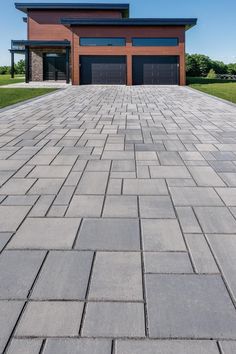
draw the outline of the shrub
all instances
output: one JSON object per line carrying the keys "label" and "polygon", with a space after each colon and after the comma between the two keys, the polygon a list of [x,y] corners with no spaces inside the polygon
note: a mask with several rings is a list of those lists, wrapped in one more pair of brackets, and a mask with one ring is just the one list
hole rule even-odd
{"label": "shrub", "polygon": [[208,72],[207,78],[212,79],[216,79],[217,77],[216,73],[214,69],[210,69],[209,74]]}

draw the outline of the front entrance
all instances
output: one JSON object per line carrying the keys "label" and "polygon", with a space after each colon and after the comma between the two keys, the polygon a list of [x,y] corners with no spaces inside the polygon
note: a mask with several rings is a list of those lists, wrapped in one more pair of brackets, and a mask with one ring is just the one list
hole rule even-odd
{"label": "front entrance", "polygon": [[126,56],[80,56],[80,62],[81,84],[96,84],[117,85],[126,85]]}
{"label": "front entrance", "polygon": [[45,81],[52,80],[56,81],[59,80],[66,80],[66,54],[60,53],[45,53],[43,56],[43,80],[47,80]]}
{"label": "front entrance", "polygon": [[179,85],[178,71],[179,73],[178,62],[178,56],[133,56],[133,84],[136,85]]}

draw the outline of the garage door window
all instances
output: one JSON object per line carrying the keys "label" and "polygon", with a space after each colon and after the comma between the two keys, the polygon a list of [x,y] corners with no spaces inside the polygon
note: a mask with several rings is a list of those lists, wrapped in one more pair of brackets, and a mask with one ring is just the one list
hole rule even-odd
{"label": "garage door window", "polygon": [[98,37],[81,37],[80,40],[80,46],[125,46],[126,44],[125,38],[110,37],[108,38],[102,37],[104,38]]}
{"label": "garage door window", "polygon": [[178,38],[132,38],[132,45],[135,46],[178,46],[179,42]]}

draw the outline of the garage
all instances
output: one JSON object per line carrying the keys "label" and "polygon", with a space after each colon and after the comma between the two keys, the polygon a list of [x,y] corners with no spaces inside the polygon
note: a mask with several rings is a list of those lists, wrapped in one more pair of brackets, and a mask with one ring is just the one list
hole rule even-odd
{"label": "garage", "polygon": [[54,81],[61,80],[66,80],[66,54],[62,53],[45,53],[43,57],[43,79],[46,80],[56,80]]}
{"label": "garage", "polygon": [[179,70],[179,62],[177,56],[133,56],[133,85],[179,85],[179,76],[178,72]]}
{"label": "garage", "polygon": [[80,66],[81,84],[87,85],[91,84],[120,85],[126,85],[126,56],[80,56]]}

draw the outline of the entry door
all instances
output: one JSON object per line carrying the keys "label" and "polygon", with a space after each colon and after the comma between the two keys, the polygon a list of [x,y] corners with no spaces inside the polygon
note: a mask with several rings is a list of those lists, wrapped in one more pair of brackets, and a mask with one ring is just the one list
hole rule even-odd
{"label": "entry door", "polygon": [[126,85],[126,58],[123,56],[81,56],[80,59],[81,84],[93,84],[122,85]]}
{"label": "entry door", "polygon": [[44,76],[44,80],[56,80],[54,81],[61,80],[66,80],[66,55],[62,53],[62,54],[47,53],[45,54],[44,55],[43,70]]}
{"label": "entry door", "polygon": [[134,85],[178,85],[178,56],[133,56],[133,81]]}

